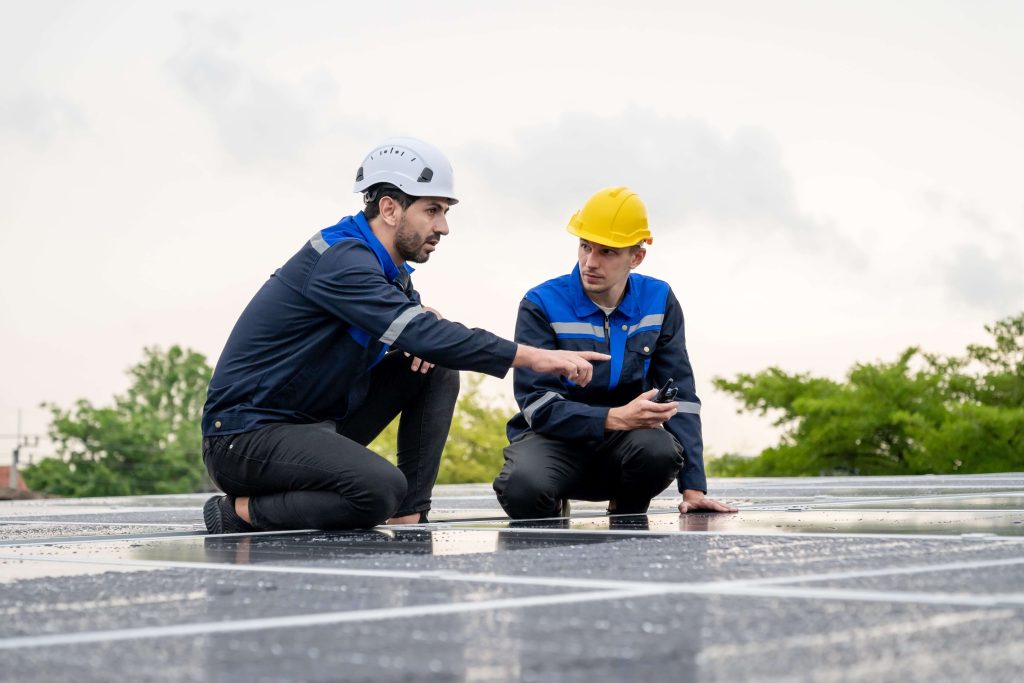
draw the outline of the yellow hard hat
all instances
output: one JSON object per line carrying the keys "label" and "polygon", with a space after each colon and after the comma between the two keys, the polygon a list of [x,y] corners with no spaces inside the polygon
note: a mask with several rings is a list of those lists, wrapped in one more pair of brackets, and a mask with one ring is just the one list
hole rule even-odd
{"label": "yellow hard hat", "polygon": [[643,241],[651,245],[653,241],[648,225],[646,207],[637,194],[625,186],[602,189],[589,198],[583,207],[572,216],[567,227],[568,232],[583,239],[606,246],[617,248],[635,245]]}

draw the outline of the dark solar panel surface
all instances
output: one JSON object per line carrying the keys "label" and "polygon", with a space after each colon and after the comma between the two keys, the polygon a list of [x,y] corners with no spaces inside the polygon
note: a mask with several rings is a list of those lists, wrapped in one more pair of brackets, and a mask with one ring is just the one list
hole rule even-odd
{"label": "dark solar panel surface", "polygon": [[742,508],[736,515],[678,514],[671,491],[656,500],[645,517],[608,517],[599,503],[574,503],[572,518],[510,524],[487,486],[438,486],[430,524],[341,533],[301,532],[207,536],[201,522],[202,495],[0,502],[0,680],[22,681],[199,680],[243,681],[902,681],[1022,681],[1024,672],[1024,474],[945,477],[737,479],[711,481],[712,495]]}

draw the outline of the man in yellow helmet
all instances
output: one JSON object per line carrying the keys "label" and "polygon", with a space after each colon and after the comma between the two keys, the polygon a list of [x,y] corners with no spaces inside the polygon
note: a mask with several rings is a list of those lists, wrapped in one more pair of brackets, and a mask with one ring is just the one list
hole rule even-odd
{"label": "man in yellow helmet", "polygon": [[[520,304],[515,335],[516,342],[547,349],[600,351],[611,355],[611,361],[595,367],[593,379],[586,388],[521,367],[514,372],[514,392],[520,411],[506,426],[510,444],[504,451],[505,465],[493,485],[503,509],[515,520],[567,515],[568,499],[609,500],[609,511],[618,514],[645,514],[652,499],[677,477],[681,494],[680,513],[699,510],[729,512],[736,509],[709,498],[703,464],[700,405],[686,348],[682,310],[668,283],[631,272],[641,264],[652,241],[644,202],[625,186],[599,190],[571,219],[567,230],[579,238],[578,263],[572,273],[548,281],[530,290]],[[677,395],[655,396],[671,379]]]}

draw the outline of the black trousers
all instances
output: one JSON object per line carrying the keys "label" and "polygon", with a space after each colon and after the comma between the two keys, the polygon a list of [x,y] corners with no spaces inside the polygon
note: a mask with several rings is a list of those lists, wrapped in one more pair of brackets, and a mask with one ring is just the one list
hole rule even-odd
{"label": "black trousers", "polygon": [[562,498],[599,501],[614,499],[616,504],[615,514],[641,514],[647,511],[651,499],[663,491],[675,478],[683,464],[683,448],[668,431],[659,428],[611,432],[598,444],[572,443],[529,432],[521,436],[504,449],[505,465],[492,485],[505,512],[513,519],[542,518],[557,515]]}
{"label": "black trousers", "polygon": [[[252,432],[208,438],[203,441],[204,462],[214,483],[231,496],[250,496],[249,511],[254,526],[259,530],[306,528],[329,529],[370,528],[391,518],[430,510],[431,496],[459,391],[459,372],[436,366],[425,375],[409,370],[411,359],[398,352],[390,352],[372,372],[371,386],[366,401],[338,424],[330,421],[312,424],[274,424]],[[397,468],[366,447],[399,413]]]}

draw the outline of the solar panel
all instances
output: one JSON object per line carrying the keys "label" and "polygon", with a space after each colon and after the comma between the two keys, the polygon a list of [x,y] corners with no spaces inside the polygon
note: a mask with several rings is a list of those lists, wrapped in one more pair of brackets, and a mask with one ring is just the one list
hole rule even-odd
{"label": "solar panel", "polygon": [[672,491],[656,498],[647,516],[607,516],[601,503],[573,502],[571,518],[509,522],[487,485],[437,486],[430,523],[352,532],[297,531],[211,536],[204,533],[201,495],[0,502],[0,677],[9,680],[142,680],[551,681],[678,681],[1019,680],[1024,661],[1024,474],[962,476],[735,479],[711,480],[712,496],[740,507],[738,514],[678,514]]}

